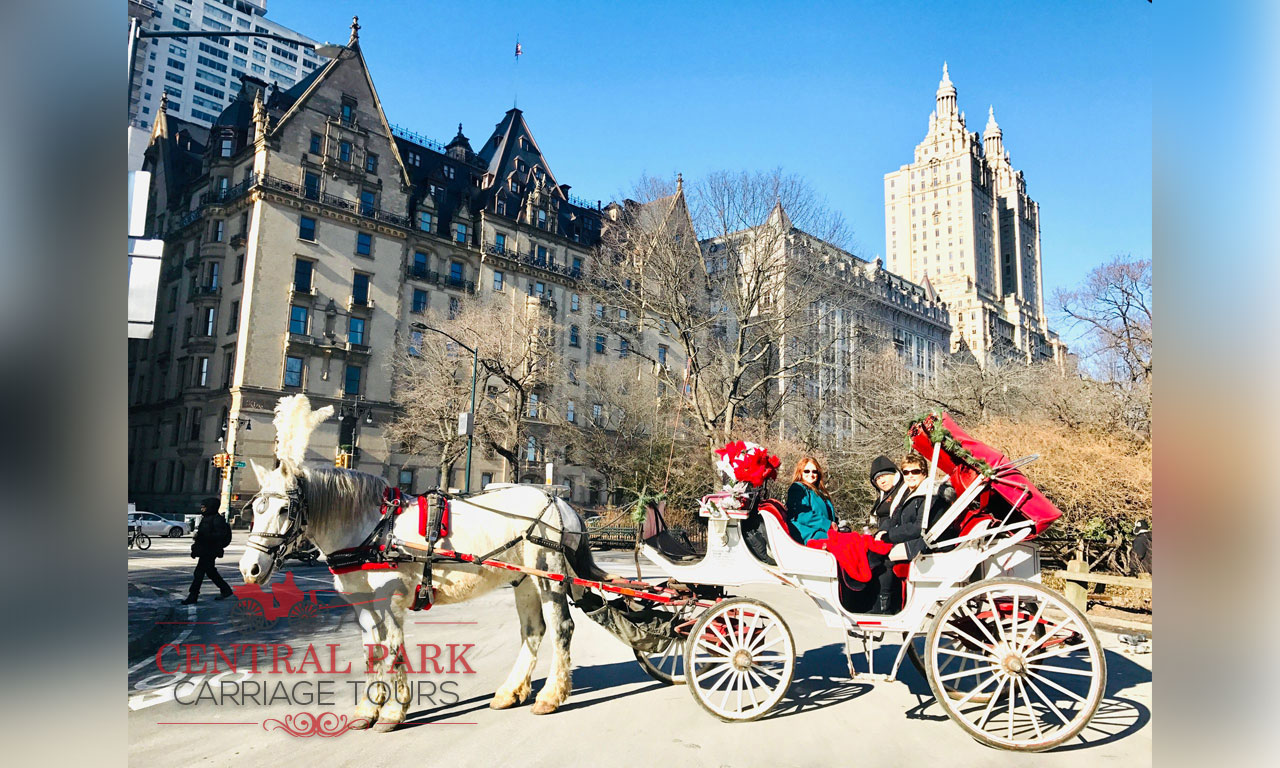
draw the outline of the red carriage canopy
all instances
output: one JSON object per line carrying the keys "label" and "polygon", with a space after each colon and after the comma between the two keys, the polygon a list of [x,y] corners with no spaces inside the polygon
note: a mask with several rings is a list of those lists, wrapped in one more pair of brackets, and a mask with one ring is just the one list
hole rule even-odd
{"label": "red carriage canopy", "polygon": [[[1062,513],[1017,469],[1001,469],[1010,462],[1003,454],[966,434],[947,413],[931,415],[911,426],[910,437],[913,448],[927,458],[932,458],[935,438],[944,443],[939,453],[938,468],[948,475],[957,494],[961,494],[975,481],[986,474],[991,478],[990,487],[982,491],[977,500],[980,508],[998,517],[996,506],[1017,507],[1018,513],[1035,523],[1035,536],[1043,533]],[[947,437],[954,441],[948,445]]]}

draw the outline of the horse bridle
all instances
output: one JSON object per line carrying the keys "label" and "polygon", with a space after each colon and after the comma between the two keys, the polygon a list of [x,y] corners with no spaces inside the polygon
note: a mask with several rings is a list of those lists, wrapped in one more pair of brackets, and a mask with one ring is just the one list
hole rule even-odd
{"label": "horse bridle", "polygon": [[[252,508],[258,499],[278,498],[287,501],[284,526],[281,532],[251,532],[246,546],[270,556],[273,560],[272,571],[276,569],[287,553],[293,549],[307,527],[306,508],[300,484],[297,483],[285,493],[261,491],[245,506]],[[274,539],[275,543],[267,543],[267,539]]]}

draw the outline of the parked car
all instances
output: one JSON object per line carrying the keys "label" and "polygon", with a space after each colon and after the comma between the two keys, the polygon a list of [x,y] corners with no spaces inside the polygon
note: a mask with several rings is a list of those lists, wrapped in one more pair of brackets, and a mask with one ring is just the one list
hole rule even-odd
{"label": "parked car", "polygon": [[128,516],[128,524],[130,528],[137,526],[145,533],[151,536],[165,536],[175,538],[192,533],[193,528],[185,521],[170,520],[153,513],[145,512],[130,512]]}

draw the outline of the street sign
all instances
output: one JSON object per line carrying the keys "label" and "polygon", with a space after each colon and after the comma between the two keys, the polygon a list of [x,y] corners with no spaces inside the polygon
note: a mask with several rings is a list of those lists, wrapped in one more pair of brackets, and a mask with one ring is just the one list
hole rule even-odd
{"label": "street sign", "polygon": [[458,425],[458,436],[469,436],[473,433],[474,425],[474,414],[470,412],[464,412],[459,414]]}
{"label": "street sign", "polygon": [[238,461],[234,462],[234,467],[237,468],[243,468],[246,466],[246,462],[242,461]]}

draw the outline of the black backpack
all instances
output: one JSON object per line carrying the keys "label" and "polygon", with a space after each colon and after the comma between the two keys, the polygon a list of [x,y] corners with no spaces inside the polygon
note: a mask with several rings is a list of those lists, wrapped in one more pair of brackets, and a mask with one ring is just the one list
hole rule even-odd
{"label": "black backpack", "polygon": [[231,544],[233,535],[231,526],[222,515],[216,515],[216,527],[217,545],[219,549],[224,549]]}

